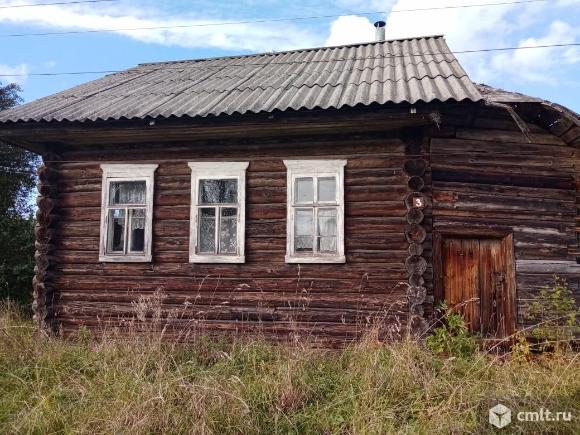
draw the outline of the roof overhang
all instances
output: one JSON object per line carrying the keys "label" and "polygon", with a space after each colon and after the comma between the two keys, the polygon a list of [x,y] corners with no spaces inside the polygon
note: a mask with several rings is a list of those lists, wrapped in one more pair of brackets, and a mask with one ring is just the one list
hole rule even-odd
{"label": "roof overhang", "polygon": [[450,104],[405,104],[337,109],[290,111],[258,114],[228,115],[206,118],[178,118],[82,122],[28,122],[0,124],[0,141],[38,153],[59,153],[69,150],[102,148],[122,145],[127,146],[142,144],[181,144],[189,146],[215,141],[227,142],[269,138],[281,142],[286,137],[303,137],[327,134],[340,134],[391,131],[408,127],[434,126],[440,119],[442,107],[475,106],[472,102]]}

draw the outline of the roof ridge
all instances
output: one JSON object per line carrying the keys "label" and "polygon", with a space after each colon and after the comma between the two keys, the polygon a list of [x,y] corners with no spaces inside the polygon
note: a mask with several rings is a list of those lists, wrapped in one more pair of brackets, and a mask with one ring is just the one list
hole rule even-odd
{"label": "roof ridge", "polygon": [[289,50],[236,55],[209,57],[205,58],[177,60],[171,61],[149,62],[139,63],[138,66],[159,65],[166,64],[191,63],[227,59],[247,58],[265,56],[275,56],[293,53],[305,52],[341,48],[348,48],[381,44],[406,41],[412,40],[444,38],[444,35],[440,34],[433,35],[415,36],[412,37],[398,38],[380,41],[373,41],[350,44],[343,45],[327,46],[314,47]]}

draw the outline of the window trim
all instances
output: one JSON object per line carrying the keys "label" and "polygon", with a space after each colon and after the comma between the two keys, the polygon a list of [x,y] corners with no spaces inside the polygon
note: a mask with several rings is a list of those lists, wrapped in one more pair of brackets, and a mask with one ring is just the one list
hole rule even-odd
{"label": "window trim", "polygon": [[[101,164],[102,176],[101,214],[100,233],[99,262],[152,262],[152,235],[153,213],[154,187],[154,174],[159,165],[156,164]],[[144,238],[144,253],[113,254],[107,252],[107,238],[108,232],[110,183],[117,181],[146,181],[146,203],[145,207],[146,212]]]}
{"label": "window trim", "polygon": [[[287,213],[286,250],[285,263],[346,263],[344,244],[344,169],[348,160],[283,160],[287,170]],[[295,254],[294,249],[295,229],[294,208],[301,208],[302,204],[293,202],[296,178],[311,177],[321,178],[327,176],[337,177],[337,204],[327,203],[328,207],[336,207],[337,211],[337,254]],[[317,187],[317,182],[313,182],[313,189]],[[320,203],[320,208],[324,208],[326,204]],[[303,204],[305,208],[309,208],[307,204]]]}
{"label": "window trim", "polygon": [[[245,222],[246,182],[246,171],[250,162],[189,162],[188,165],[191,169],[191,195],[189,263],[245,263]],[[238,210],[237,229],[237,241],[238,251],[237,255],[215,254],[199,254],[196,252],[198,237],[198,212],[200,204],[198,204],[199,181],[202,179],[224,179],[222,178],[237,179],[238,185],[238,199],[237,206]]]}

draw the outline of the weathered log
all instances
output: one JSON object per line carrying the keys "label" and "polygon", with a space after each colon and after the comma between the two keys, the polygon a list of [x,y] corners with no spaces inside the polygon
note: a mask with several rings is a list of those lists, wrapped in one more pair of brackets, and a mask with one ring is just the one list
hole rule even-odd
{"label": "weathered log", "polygon": [[422,210],[427,207],[427,197],[423,193],[417,192],[413,192],[408,194],[405,198],[405,205],[407,210],[416,209]]}
{"label": "weathered log", "polygon": [[427,262],[422,256],[415,255],[408,257],[405,261],[405,266],[410,276],[415,274],[422,275],[426,271],[427,267]]}
{"label": "weathered log", "polygon": [[422,177],[418,176],[413,176],[411,177],[410,177],[407,183],[408,186],[411,190],[416,191],[421,191],[425,188],[425,183]]}
{"label": "weathered log", "polygon": [[407,213],[406,218],[408,223],[411,224],[419,224],[423,221],[424,217],[424,215],[422,210],[418,208],[411,208]]}
{"label": "weathered log", "polygon": [[424,175],[427,165],[426,161],[423,159],[413,159],[405,161],[404,166],[404,170],[407,175],[411,177],[416,176],[420,177]]}
{"label": "weathered log", "polygon": [[419,256],[423,254],[424,249],[422,244],[414,243],[410,243],[408,249],[408,251],[409,255],[414,256]]}
{"label": "weathered log", "polygon": [[420,244],[424,242],[426,238],[426,232],[425,228],[421,227],[422,226],[415,224],[411,224],[413,225],[408,225],[405,229],[405,236],[409,244],[410,243],[415,243]]}

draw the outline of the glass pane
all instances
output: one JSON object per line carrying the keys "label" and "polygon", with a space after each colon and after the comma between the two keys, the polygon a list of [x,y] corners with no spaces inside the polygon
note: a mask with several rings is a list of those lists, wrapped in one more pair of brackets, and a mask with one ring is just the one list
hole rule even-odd
{"label": "glass pane", "polygon": [[295,180],[296,186],[296,194],[295,203],[310,203],[314,201],[313,188],[313,178],[298,178]]}
{"label": "glass pane", "polygon": [[200,253],[215,253],[215,208],[201,208],[199,212],[200,221],[199,234],[198,249]]}
{"label": "glass pane", "polygon": [[313,250],[313,237],[311,236],[296,236],[295,239],[295,251],[298,252],[312,252]]}
{"label": "glass pane", "polygon": [[337,228],[337,221],[336,217],[337,213],[336,209],[319,209],[318,214],[318,236],[335,236]]}
{"label": "glass pane", "polygon": [[318,214],[318,245],[317,247],[319,252],[336,252],[337,217],[337,213],[336,209],[319,209]]}
{"label": "glass pane", "polygon": [[235,254],[237,251],[237,208],[224,208],[221,210],[220,235],[220,248],[219,250],[221,254]]}
{"label": "glass pane", "polygon": [[237,203],[237,180],[233,179],[222,179],[220,180],[200,180],[200,184],[199,203],[204,204],[231,203]]}
{"label": "glass pane", "polygon": [[335,177],[323,177],[318,179],[318,202],[336,202],[336,181]]}
{"label": "glass pane", "polygon": [[313,252],[313,234],[314,230],[313,225],[314,224],[313,217],[314,209],[299,209],[295,211],[295,252]]}
{"label": "glass pane", "polygon": [[332,236],[333,237],[319,237],[318,240],[318,251],[320,252],[331,253],[335,253],[336,251],[336,237]]}
{"label": "glass pane", "polygon": [[131,204],[138,204],[142,205],[146,203],[146,181],[124,181],[120,182],[110,182],[110,205]]}
{"label": "glass pane", "polygon": [[110,210],[109,214],[108,243],[108,252],[117,252],[124,253],[125,224],[125,210],[114,209],[116,210]]}
{"label": "glass pane", "polygon": [[131,209],[130,212],[130,252],[144,252],[145,225],[145,209]]}

